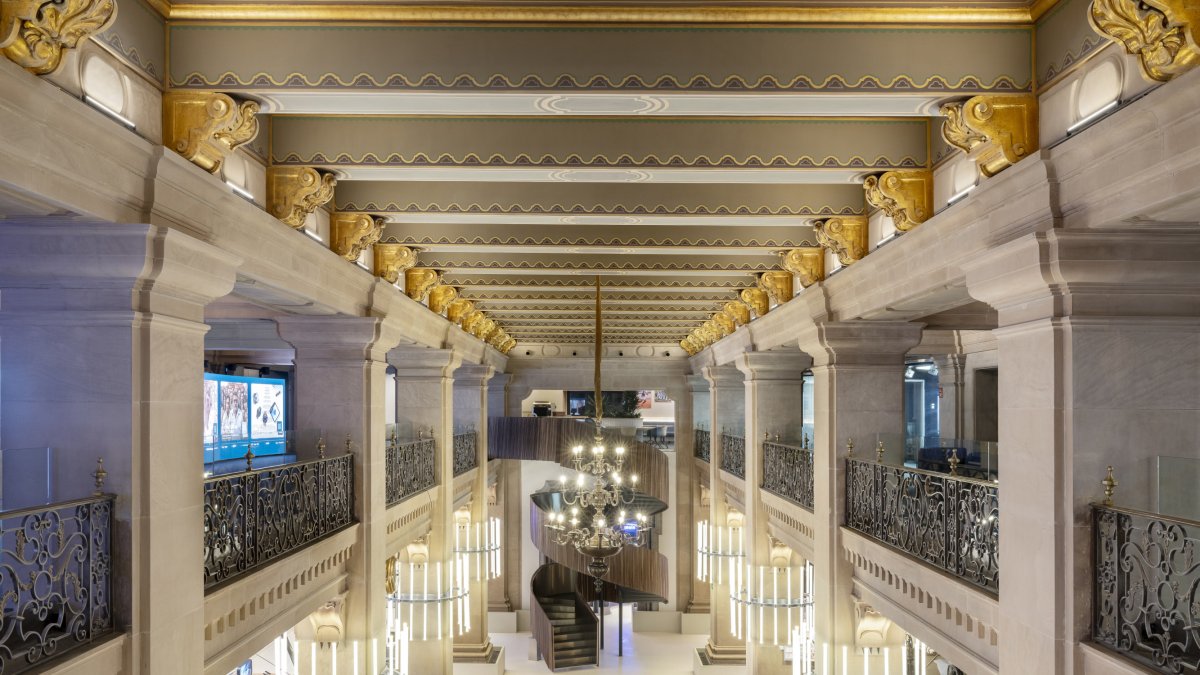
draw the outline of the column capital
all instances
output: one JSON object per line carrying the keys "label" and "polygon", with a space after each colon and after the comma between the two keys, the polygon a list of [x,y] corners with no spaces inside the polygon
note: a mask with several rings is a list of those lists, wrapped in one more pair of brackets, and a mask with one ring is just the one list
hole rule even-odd
{"label": "column capital", "polygon": [[1137,230],[1091,231],[1053,230],[1028,235],[997,247],[963,265],[969,294],[997,309],[1000,327],[1053,317],[1196,317],[1200,312],[1200,235],[1186,230]]}
{"label": "column capital", "polygon": [[692,393],[706,393],[709,388],[709,383],[703,374],[688,374],[685,379]]}
{"label": "column capital", "polygon": [[769,352],[746,352],[737,356],[733,362],[736,368],[744,375],[745,381],[790,380],[801,380],[803,372],[812,366],[813,358],[807,354],[795,349],[783,349]]}
{"label": "column capital", "polygon": [[423,379],[453,378],[454,373],[462,363],[462,356],[456,350],[425,348],[417,346],[399,346],[388,351],[386,359],[389,364],[396,368],[398,378]]}
{"label": "column capital", "polygon": [[391,331],[385,331],[383,318],[373,317],[325,316],[287,316],[276,318],[279,335],[296,349],[298,356],[306,352],[320,354],[325,360],[382,360],[383,355],[399,338],[390,335]]}
{"label": "column capital", "polygon": [[703,368],[703,377],[710,384],[710,389],[715,388],[739,386],[744,382],[743,377],[739,370],[734,366],[730,365],[708,365]]}
{"label": "column capital", "polygon": [[488,364],[482,364],[464,363],[457,368],[454,372],[455,386],[470,387],[488,387],[490,381],[495,374],[495,367]]}
{"label": "column capital", "polygon": [[801,331],[798,341],[800,348],[813,357],[813,364],[817,366],[844,365],[891,365],[902,361],[906,353],[920,341],[923,325],[918,323],[890,321],[846,321],[842,322],[819,322],[805,328]]}

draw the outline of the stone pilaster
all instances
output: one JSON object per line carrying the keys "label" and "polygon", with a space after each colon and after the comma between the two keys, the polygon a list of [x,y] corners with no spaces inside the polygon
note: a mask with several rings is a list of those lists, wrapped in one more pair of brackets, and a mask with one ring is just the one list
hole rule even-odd
{"label": "stone pilaster", "polygon": [[[763,481],[762,445],[764,434],[790,439],[798,438],[802,431],[802,418],[795,413],[802,409],[803,372],[812,364],[812,358],[797,350],[779,350],[770,352],[744,353],[738,356],[734,363],[744,376],[745,396],[745,431],[746,447],[745,470],[745,510],[746,564],[753,568],[771,565],[771,549],[768,533],[768,515],[760,497],[760,486]],[[784,664],[782,651],[773,644],[746,643],[747,667],[752,673],[784,675],[791,672],[790,666]],[[781,639],[786,643],[789,639],[785,634]]]}
{"label": "stone pilaster", "polygon": [[97,457],[104,457],[108,478],[105,489],[117,495],[113,516],[112,601],[118,629],[130,635],[132,674],[165,672],[200,675],[204,667],[204,635],[202,453],[204,307],[232,289],[239,260],[181,232],[144,224],[89,223],[41,219],[0,221],[0,343],[0,394],[5,412],[0,448],[50,447],[54,454],[53,501],[89,497]]}
{"label": "stone pilaster", "polygon": [[[386,360],[396,368],[396,419],[401,428],[420,430],[432,429],[437,443],[435,471],[439,484],[431,514],[431,530],[427,540],[429,561],[433,563],[440,561],[447,563],[453,559],[454,531],[453,457],[452,444],[454,425],[453,405],[454,373],[461,364],[461,356],[452,350],[402,347],[390,350]],[[448,636],[444,639],[413,642],[410,654],[410,671],[415,673],[450,674],[453,668],[453,639]]]}
{"label": "stone pilaster", "polygon": [[1200,237],[1188,230],[1144,230],[1052,231],[1028,235],[991,251],[966,267],[968,291],[998,311],[999,407],[1000,520],[1004,532],[1021,535],[1000,537],[999,561],[1004,581],[999,600],[1000,665],[1004,671],[1064,675],[1082,672],[1075,656],[1090,634],[1093,559],[1091,503],[1104,499],[1100,482],[1111,464],[1120,483],[1115,500],[1117,506],[1152,511],[1173,493],[1159,490],[1157,456],[1192,456],[1200,442],[1200,428],[1194,423],[1200,403],[1200,344],[1195,337],[1200,326]]}
{"label": "stone pilaster", "polygon": [[360,536],[352,557],[347,592],[341,614],[345,622],[341,651],[348,655],[355,640],[369,650],[370,639],[377,638],[382,646],[386,623],[385,561],[387,557],[386,480],[386,352],[399,341],[399,333],[384,319],[373,317],[283,317],[276,319],[280,336],[295,348],[294,405],[293,420],[294,428],[322,433],[329,453],[350,452],[355,455],[355,515],[359,523]]}
{"label": "stone pilaster", "polygon": [[[488,465],[487,461],[489,382],[495,372],[491,365],[464,364],[454,372],[454,416],[457,427],[474,427],[476,435],[476,457],[477,465],[472,482],[469,506],[470,522],[467,532],[472,534],[477,523],[486,530],[488,523]],[[489,606],[488,598],[489,582],[486,577],[478,579],[474,572],[471,576],[469,604],[470,630],[454,639],[454,660],[460,662],[477,662],[490,660],[494,648],[491,642],[487,623]],[[473,564],[482,561],[477,557]]]}
{"label": "stone pilaster", "polygon": [[[709,385],[709,417],[712,421],[709,474],[711,487],[709,518],[710,524],[725,526],[730,516],[726,497],[726,483],[721,473],[721,430],[739,434],[744,420],[745,398],[742,374],[733,366],[709,366],[704,369],[704,376]],[[710,582],[710,637],[704,651],[712,662],[726,665],[744,664],[746,655],[744,641],[737,638],[731,633],[729,581],[726,574],[721,583]]]}
{"label": "stone pilaster", "polygon": [[846,439],[854,438],[860,454],[870,451],[871,441],[878,433],[897,433],[903,430],[903,381],[905,353],[920,341],[921,325],[899,322],[852,321],[835,323],[817,323],[801,329],[798,344],[813,359],[815,428],[813,445],[814,463],[814,606],[818,661],[828,652],[828,663],[818,663],[818,672],[841,672],[845,666],[851,672],[862,672],[861,657],[853,654],[847,667],[841,663],[842,646],[849,646],[854,653],[856,616],[852,593],[854,572],[842,553],[840,529],[844,521]]}
{"label": "stone pilaster", "polygon": [[[692,562],[690,569],[690,597],[684,605],[681,591],[681,606],[687,613],[708,613],[710,609],[710,584],[697,578],[696,561],[697,557],[695,535],[696,523],[710,519],[711,508],[698,475],[699,467],[694,457],[695,443],[694,429],[711,429],[711,401],[708,382],[702,375],[690,375],[686,377],[690,412],[685,413],[690,420],[690,428],[684,430],[680,411],[681,403],[676,401],[676,443],[677,463],[679,467],[690,466],[689,481],[686,485],[679,485],[680,495],[686,489],[689,493],[692,506],[689,523],[680,526],[680,533],[685,526],[691,530],[692,545],[686,555]],[[681,556],[686,553],[681,548]]]}

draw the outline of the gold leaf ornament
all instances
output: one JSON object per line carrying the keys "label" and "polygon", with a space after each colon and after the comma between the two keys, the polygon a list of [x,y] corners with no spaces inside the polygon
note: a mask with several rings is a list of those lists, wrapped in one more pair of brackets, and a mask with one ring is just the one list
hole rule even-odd
{"label": "gold leaf ornament", "polygon": [[726,314],[735,321],[737,325],[743,325],[748,324],[751,320],[751,309],[746,303],[740,300],[734,300],[726,303],[723,307],[722,312]]}
{"label": "gold leaf ornament", "polygon": [[452,286],[442,284],[438,284],[428,292],[428,306],[430,310],[438,314],[443,314],[448,308],[449,304],[457,298],[458,294],[458,290]]}
{"label": "gold leaf ornament", "polygon": [[452,323],[457,325],[461,323],[466,315],[475,310],[474,302],[460,297],[450,302],[446,309],[446,318]]}
{"label": "gold leaf ornament", "polygon": [[163,144],[209,173],[218,174],[224,161],[232,151],[255,138],[259,130],[258,114],[260,110],[259,103],[252,101],[238,102],[230,96],[218,92],[171,91],[163,96]]}
{"label": "gold leaf ornament", "polygon": [[712,320],[717,324],[724,335],[728,335],[733,333],[736,331],[738,324],[734,319],[722,311],[714,314]]}
{"label": "gold leaf ornament", "polygon": [[1129,54],[1137,56],[1144,76],[1151,80],[1163,82],[1168,81],[1200,64],[1200,4],[1193,0],[1092,0],[1088,13],[1089,21],[1096,32],[1108,39],[1122,45]]}
{"label": "gold leaf ornament", "polygon": [[778,304],[783,304],[789,301],[794,296],[793,287],[793,278],[791,272],[775,270],[762,273],[759,277],[758,286],[767,293],[771,300]]}
{"label": "gold leaf ornament", "polygon": [[943,106],[942,113],[946,116],[942,129],[943,136],[947,141],[963,150],[972,157],[984,176],[993,176],[1037,150],[1039,146],[1039,126],[1037,97],[1030,94],[977,95],[963,102]]}
{"label": "gold leaf ornament", "polygon": [[374,270],[376,275],[389,283],[395,284],[399,279],[401,273],[415,264],[416,260],[416,251],[411,248],[399,243],[376,243],[373,248],[374,258]]}
{"label": "gold leaf ornament", "polygon": [[932,172],[926,169],[889,171],[877,176],[868,176],[864,181],[864,188],[867,201],[873,206],[882,210],[891,218],[896,229],[900,231],[907,231],[928,219],[932,214]]}
{"label": "gold leaf ornament", "polygon": [[834,254],[842,265],[849,265],[867,255],[866,248],[868,225],[866,216],[842,216],[814,222],[814,232],[819,243]]}
{"label": "gold leaf ornament", "polygon": [[783,268],[799,277],[802,288],[806,288],[824,279],[825,275],[825,249],[819,246],[814,247],[805,247],[789,250],[783,256]]}
{"label": "gold leaf ornament", "polygon": [[430,292],[440,281],[440,274],[436,269],[420,267],[415,267],[405,270],[405,291],[408,296],[418,302],[424,301]]}
{"label": "gold leaf ornament", "polygon": [[756,317],[764,316],[770,310],[770,297],[766,291],[757,287],[745,289],[741,291],[740,296],[741,300],[749,306],[753,311]]}
{"label": "gold leaf ornament", "polygon": [[331,241],[331,249],[345,260],[352,262],[357,261],[365,250],[380,240],[383,229],[383,219],[366,213],[352,212],[339,212],[333,214],[330,219]]}
{"label": "gold leaf ornament", "polygon": [[308,216],[318,208],[332,199],[337,181],[334,176],[311,167],[272,166],[267,169],[267,200],[270,213],[286,224],[296,229],[302,229]]}
{"label": "gold leaf ornament", "polygon": [[115,0],[0,0],[0,50],[12,61],[35,75],[47,75],[59,69],[65,50],[76,48],[81,41],[110,27],[115,19],[117,10]]}

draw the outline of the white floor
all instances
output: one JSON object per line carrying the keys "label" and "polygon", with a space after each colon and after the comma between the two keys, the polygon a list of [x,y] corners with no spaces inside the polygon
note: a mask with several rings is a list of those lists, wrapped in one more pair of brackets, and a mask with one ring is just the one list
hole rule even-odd
{"label": "white floor", "polygon": [[[684,635],[672,633],[633,633],[631,625],[631,611],[628,605],[625,612],[624,657],[618,657],[617,631],[615,607],[605,618],[605,646],[601,654],[600,668],[584,667],[559,672],[591,674],[628,673],[652,673],[656,675],[679,675],[692,673],[694,650],[704,646],[707,637],[703,635]],[[505,648],[506,673],[518,674],[529,673],[545,674],[550,672],[543,662],[532,660],[533,653],[531,633],[510,634],[492,634],[493,642]]]}

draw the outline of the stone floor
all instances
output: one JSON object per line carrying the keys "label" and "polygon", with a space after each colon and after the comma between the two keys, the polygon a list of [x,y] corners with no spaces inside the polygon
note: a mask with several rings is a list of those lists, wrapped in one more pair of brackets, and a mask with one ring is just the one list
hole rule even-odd
{"label": "stone floor", "polygon": [[[656,675],[679,675],[693,672],[693,656],[695,649],[704,646],[706,639],[705,635],[683,635],[675,633],[632,633],[630,612],[625,612],[624,657],[617,657],[617,627],[612,615],[605,617],[605,647],[602,652],[600,668],[583,667],[559,672],[577,672],[601,675],[613,673],[652,673]],[[492,633],[492,641],[505,648],[506,673],[523,674],[545,674],[550,672],[541,661],[532,660],[533,652],[531,633]]]}

